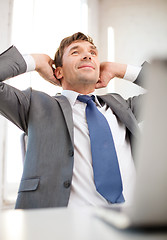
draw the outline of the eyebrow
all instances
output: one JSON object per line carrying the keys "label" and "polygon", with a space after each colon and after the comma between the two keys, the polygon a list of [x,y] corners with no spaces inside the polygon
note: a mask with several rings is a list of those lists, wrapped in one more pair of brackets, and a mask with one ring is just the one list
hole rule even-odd
{"label": "eyebrow", "polygon": [[[80,46],[78,45],[74,46],[68,51],[70,52],[76,49],[80,48]],[[90,48],[97,51],[97,50],[96,46],[92,45],[91,44]]]}

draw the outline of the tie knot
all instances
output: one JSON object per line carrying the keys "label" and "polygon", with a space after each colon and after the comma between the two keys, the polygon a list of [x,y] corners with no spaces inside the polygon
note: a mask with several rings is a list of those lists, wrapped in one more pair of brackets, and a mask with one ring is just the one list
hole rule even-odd
{"label": "tie knot", "polygon": [[89,103],[87,102],[89,101],[92,100],[90,101],[94,100],[94,96],[82,95],[80,95],[76,98],[80,101],[85,103]]}

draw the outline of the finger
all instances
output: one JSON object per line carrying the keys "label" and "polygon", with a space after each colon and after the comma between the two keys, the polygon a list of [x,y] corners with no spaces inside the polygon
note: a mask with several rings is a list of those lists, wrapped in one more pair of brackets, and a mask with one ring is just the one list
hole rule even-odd
{"label": "finger", "polygon": [[53,77],[54,75],[55,80],[58,84],[59,85],[61,86],[61,84],[60,80],[56,77],[55,72],[55,68],[52,67],[53,73]]}
{"label": "finger", "polygon": [[49,64],[52,68],[54,66],[55,68],[55,64],[53,59],[51,59],[49,60]]}
{"label": "finger", "polygon": [[101,82],[98,81],[95,86],[96,89],[101,88]]}
{"label": "finger", "polygon": [[55,79],[54,80],[50,79],[51,80],[47,80],[54,85],[59,86],[61,86],[61,82],[59,80]]}
{"label": "finger", "polygon": [[100,79],[99,80],[96,84],[95,87],[96,89],[106,87],[107,86],[106,82]]}

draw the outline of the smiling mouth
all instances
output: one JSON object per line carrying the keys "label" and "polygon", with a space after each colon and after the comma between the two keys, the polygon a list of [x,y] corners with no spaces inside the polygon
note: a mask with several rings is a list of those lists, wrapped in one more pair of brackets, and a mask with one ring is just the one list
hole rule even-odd
{"label": "smiling mouth", "polygon": [[84,65],[77,68],[79,69],[88,68],[95,69],[93,66],[89,65]]}

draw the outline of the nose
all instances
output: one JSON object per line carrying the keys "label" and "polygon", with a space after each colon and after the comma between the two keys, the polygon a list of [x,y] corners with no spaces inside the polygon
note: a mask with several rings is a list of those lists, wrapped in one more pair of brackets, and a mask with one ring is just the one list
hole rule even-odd
{"label": "nose", "polygon": [[87,53],[84,53],[82,58],[84,59],[82,60],[91,60],[92,58],[91,54],[89,52],[85,52]]}

